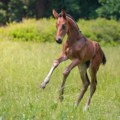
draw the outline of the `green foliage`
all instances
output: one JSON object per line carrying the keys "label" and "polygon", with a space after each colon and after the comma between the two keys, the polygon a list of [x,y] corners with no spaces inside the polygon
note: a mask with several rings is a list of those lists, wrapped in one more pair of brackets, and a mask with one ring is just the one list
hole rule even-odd
{"label": "green foliage", "polygon": [[73,0],[65,0],[63,4],[64,4],[63,7],[64,9],[65,7],[66,12],[70,13],[75,19],[79,19],[80,14],[81,12],[80,8],[79,1]]}
{"label": "green foliage", "polygon": [[0,1],[0,9],[5,9],[5,5]]}
{"label": "green foliage", "polygon": [[7,21],[4,22],[7,22],[5,23],[14,21],[18,22],[22,21],[23,18],[36,18],[38,19],[42,17],[48,17],[52,16],[52,9],[55,9],[60,13],[63,8],[68,14],[69,14],[74,17],[75,20],[79,20],[80,18],[89,19],[94,19],[98,17],[103,17],[109,19],[114,18],[118,20],[120,19],[120,9],[119,11],[120,5],[120,0],[86,0],[88,1],[82,0],[6,0],[2,0],[0,3],[0,7],[3,11],[4,9],[7,16]]}
{"label": "green foliage", "polygon": [[24,10],[24,6],[22,1],[20,0],[10,0],[9,4],[8,5],[8,12],[9,22],[14,21],[18,22],[21,21],[24,13],[23,14]]}
{"label": "green foliage", "polygon": [[36,7],[35,9],[36,3],[37,0],[22,0],[22,1],[24,5],[24,17],[26,17],[30,18],[35,17],[35,13],[36,15],[35,11],[36,13]]}
{"label": "green foliage", "polygon": [[[86,19],[91,18],[96,18],[97,16],[96,11],[95,11],[100,5],[98,2],[98,0],[92,0],[88,1],[82,0],[60,0],[62,1],[58,0],[52,0],[51,5],[52,5],[50,9],[50,11],[54,8],[55,9],[59,12],[61,12],[61,9],[65,9],[65,11],[71,15],[77,20],[80,18],[88,18]],[[48,13],[50,14],[52,13]]]}
{"label": "green foliage", "polygon": [[80,15],[77,17],[90,19],[93,18],[91,19],[96,18],[97,18],[97,16],[96,9],[99,8],[100,4],[99,4],[98,0],[79,0],[80,11],[81,11]]}
{"label": "green foliage", "polygon": [[0,24],[6,24],[7,20],[7,18],[6,11],[1,9],[0,10]]}
{"label": "green foliage", "polygon": [[113,18],[119,19],[120,17],[120,0],[99,0],[99,1],[102,6],[99,8],[97,10],[98,15],[101,17],[110,18],[108,19]]}
{"label": "green foliage", "polygon": [[59,56],[61,50],[61,46],[55,43],[41,43],[41,44],[33,42],[26,42],[0,41],[0,118],[4,120],[119,120],[120,112],[120,90],[119,92],[120,84],[120,66],[119,62],[120,60],[120,56],[119,52],[120,50],[120,46],[102,48],[106,55],[107,59],[107,63],[105,66],[101,66],[97,75],[98,80],[96,92],[93,96],[91,104],[89,110],[85,112],[83,110],[86,102],[88,98],[90,91],[89,87],[87,91],[78,108],[76,109],[74,106],[74,104],[77,99],[79,94],[82,87],[82,82],[80,78],[78,69],[76,68],[72,70],[69,76],[65,86],[64,99],[62,103],[60,103],[59,99],[59,92],[62,81],[62,73],[66,67],[70,64],[70,61],[64,62],[56,69],[51,78],[51,80],[44,91],[40,89],[40,85],[46,76],[52,64],[53,60]]}
{"label": "green foliage", "polygon": [[8,25],[8,31],[7,33],[8,37],[12,39],[12,40],[19,41],[17,40],[24,41],[35,41],[46,42],[46,41],[50,42],[54,40],[55,30],[55,21],[52,19],[48,20],[46,19],[42,19],[38,21],[37,21],[33,19],[34,20],[24,20],[23,23],[12,23]]}
{"label": "green foliage", "polygon": [[[0,29],[0,36],[2,36],[2,38],[7,37],[12,40],[17,41],[32,41],[49,42],[53,42],[55,39],[56,30],[55,23],[56,25],[56,20],[51,18],[52,19],[43,19],[37,20],[33,19],[25,20],[21,23],[12,23],[8,24],[8,26]],[[113,20],[99,19],[101,18],[94,20],[85,20],[81,19],[78,21],[78,25],[80,29],[85,36],[90,39],[104,43],[109,43],[113,44],[115,42],[119,42],[120,44],[120,23],[117,21]]]}
{"label": "green foliage", "polygon": [[86,37],[91,39],[94,40],[101,42],[113,43],[115,40],[115,42],[119,42],[120,44],[120,22],[114,21],[116,20],[110,20],[102,19],[98,18],[100,19],[86,21],[84,20],[80,20],[79,19],[78,24],[81,30]]}
{"label": "green foliage", "polygon": [[0,1],[0,25],[2,25],[6,24],[7,20],[7,14],[5,8],[6,8],[4,4]]}

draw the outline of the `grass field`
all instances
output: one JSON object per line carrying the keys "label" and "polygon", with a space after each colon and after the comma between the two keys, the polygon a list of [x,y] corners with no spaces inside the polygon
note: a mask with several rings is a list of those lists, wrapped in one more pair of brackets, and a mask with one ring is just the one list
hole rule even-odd
{"label": "grass field", "polygon": [[47,74],[51,66],[54,59],[58,57],[62,46],[60,46],[55,43],[45,43],[23,42],[1,41],[0,44],[0,119],[5,120],[120,120],[120,46],[112,47],[103,47],[107,58],[107,63],[105,66],[101,66],[98,75],[98,81],[97,90],[93,97],[91,105],[89,110],[84,113],[83,109],[89,95],[89,90],[88,90],[78,108],[77,109],[73,106],[79,94],[81,86],[81,82],[78,70],[76,68],[72,71],[67,80],[65,89],[64,100],[61,104],[58,99],[59,95],[59,90],[61,85],[62,79],[62,73],[67,65],[71,62],[69,61],[61,64],[52,75],[50,83],[47,86],[45,90],[40,90],[40,85],[43,80]]}

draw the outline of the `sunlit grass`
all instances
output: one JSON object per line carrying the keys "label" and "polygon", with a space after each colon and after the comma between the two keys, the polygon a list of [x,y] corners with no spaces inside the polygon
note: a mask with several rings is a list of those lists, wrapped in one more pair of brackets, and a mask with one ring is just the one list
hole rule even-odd
{"label": "sunlit grass", "polygon": [[120,53],[119,55],[120,48],[119,46],[113,47],[103,47],[104,50],[107,57],[107,63],[105,66],[101,66],[98,75],[98,80],[97,91],[93,97],[92,102],[90,108],[87,112],[83,112],[83,109],[89,95],[89,90],[88,90],[78,108],[77,109],[73,106],[79,94],[81,86],[81,81],[77,67],[73,70],[67,80],[66,85],[63,103],[60,103],[58,98],[59,96],[59,90],[61,85],[62,79],[62,73],[67,65],[71,62],[69,61],[61,64],[52,75],[50,83],[46,87],[44,91],[40,89],[40,84],[43,80],[47,74],[51,66],[54,59],[58,57],[62,47],[54,43],[48,43],[42,44],[44,43],[25,42],[21,42],[1,41],[0,44],[0,117],[4,120],[64,120],[120,120],[120,93],[119,89],[120,85],[120,63],[119,65],[120,57]]}

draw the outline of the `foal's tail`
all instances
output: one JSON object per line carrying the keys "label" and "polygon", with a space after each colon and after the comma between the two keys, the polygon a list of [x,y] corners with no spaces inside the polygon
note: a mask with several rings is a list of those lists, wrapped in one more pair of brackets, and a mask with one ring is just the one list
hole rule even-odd
{"label": "foal's tail", "polygon": [[104,66],[105,65],[107,60],[106,61],[106,57],[104,53],[99,44],[98,43],[99,48],[98,46],[98,51],[100,52],[101,58],[101,62]]}
{"label": "foal's tail", "polygon": [[101,50],[101,46],[100,49],[102,56],[102,64],[105,65],[106,63],[106,57],[102,49]]}
{"label": "foal's tail", "polygon": [[102,64],[105,65],[106,63],[106,57],[103,51],[101,52],[103,53]]}

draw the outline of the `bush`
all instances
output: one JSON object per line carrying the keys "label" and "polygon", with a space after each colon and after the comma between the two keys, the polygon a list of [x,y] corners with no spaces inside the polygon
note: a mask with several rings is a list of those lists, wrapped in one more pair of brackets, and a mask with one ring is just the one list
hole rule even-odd
{"label": "bush", "polygon": [[8,25],[8,35],[11,39],[16,41],[20,40],[25,41],[39,41],[44,42],[48,41],[50,42],[54,40],[55,30],[55,21],[52,19],[48,20],[46,19],[42,19],[38,21],[37,21],[34,19],[30,20],[25,20],[21,23],[12,23]]}
{"label": "bush", "polygon": [[119,42],[120,40],[120,23],[114,20],[108,20],[99,18],[95,20],[84,21],[86,20],[79,20],[78,23],[79,26],[83,32],[85,36],[91,39],[95,40],[99,42],[114,42],[112,41]]}
{"label": "bush", "polygon": [[[56,25],[56,20],[52,19],[42,19],[38,20],[32,19],[22,21],[24,22],[18,23],[12,23],[8,24],[8,26],[4,28],[0,29],[0,36],[6,36],[10,39],[16,41],[35,41],[46,42],[50,42],[54,41],[55,37],[56,30],[55,23]],[[98,18],[100,19],[92,20],[85,20],[81,19],[78,21],[78,25],[83,34],[88,38],[99,42],[106,43],[120,42],[120,23],[114,20],[110,20],[102,19]]]}
{"label": "bush", "polygon": [[2,25],[6,23],[7,22],[7,18],[6,11],[4,10],[0,10],[0,25]]}

